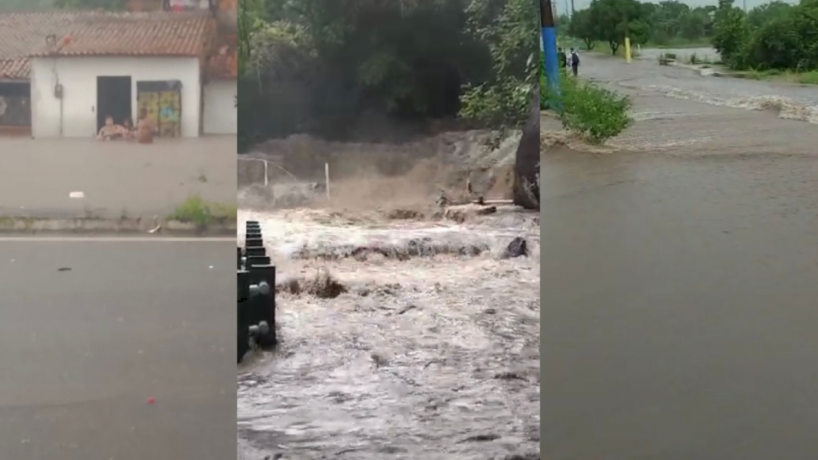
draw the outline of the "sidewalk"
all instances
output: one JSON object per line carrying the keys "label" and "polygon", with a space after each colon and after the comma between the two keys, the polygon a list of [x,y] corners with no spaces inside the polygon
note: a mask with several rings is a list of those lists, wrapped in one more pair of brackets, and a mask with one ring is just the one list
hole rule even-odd
{"label": "sidewalk", "polygon": [[[122,142],[106,142],[94,140],[34,140],[26,138],[0,138],[0,218],[40,220],[138,220],[150,223],[154,218],[165,219],[191,195],[198,195],[204,200],[235,209],[236,197],[236,136],[221,136],[186,140],[161,140],[150,145]],[[70,198],[72,193],[82,198]]]}

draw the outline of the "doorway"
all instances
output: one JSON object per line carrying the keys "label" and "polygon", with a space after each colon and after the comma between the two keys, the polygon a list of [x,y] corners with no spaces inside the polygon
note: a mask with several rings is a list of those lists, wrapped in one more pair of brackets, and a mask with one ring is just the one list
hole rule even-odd
{"label": "doorway", "polygon": [[132,115],[132,81],[130,76],[101,76],[97,78],[97,132],[104,125],[106,116],[112,116],[115,124],[122,124],[127,119],[131,119]]}

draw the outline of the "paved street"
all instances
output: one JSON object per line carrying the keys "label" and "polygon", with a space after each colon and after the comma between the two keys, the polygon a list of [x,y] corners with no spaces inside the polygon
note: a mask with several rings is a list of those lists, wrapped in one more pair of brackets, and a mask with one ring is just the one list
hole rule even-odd
{"label": "paved street", "polygon": [[813,402],[818,400],[818,333],[818,159],[808,156],[771,154],[676,155],[620,153],[602,156],[565,151],[546,155],[542,164],[543,297],[542,371],[543,457],[552,460],[614,459],[619,460],[810,460],[818,453],[818,413]]}
{"label": "paved street", "polygon": [[236,417],[234,270],[235,244],[232,240],[113,240],[7,239],[0,240],[0,458],[19,460],[123,460],[168,459],[223,460],[234,457]]}
{"label": "paved street", "polygon": [[[204,199],[226,204],[236,202],[236,136],[213,136],[197,139],[159,140],[149,145],[126,142],[104,142],[93,139],[53,139],[0,138],[0,215],[8,216],[50,218],[99,217],[106,218],[167,216],[191,194],[198,194]],[[85,197],[81,199],[68,198],[71,192],[83,192]]]}

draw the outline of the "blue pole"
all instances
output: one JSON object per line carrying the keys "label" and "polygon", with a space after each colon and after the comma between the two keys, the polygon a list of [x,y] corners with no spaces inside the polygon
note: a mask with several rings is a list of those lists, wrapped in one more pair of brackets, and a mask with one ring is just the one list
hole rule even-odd
{"label": "blue pole", "polygon": [[[560,75],[559,61],[557,55],[557,46],[556,33],[550,0],[540,0],[541,14],[541,22],[542,28],[541,33],[542,43],[545,60],[545,75],[552,97],[555,96],[559,97],[560,93],[559,77]],[[560,107],[559,101],[554,101],[556,108]]]}

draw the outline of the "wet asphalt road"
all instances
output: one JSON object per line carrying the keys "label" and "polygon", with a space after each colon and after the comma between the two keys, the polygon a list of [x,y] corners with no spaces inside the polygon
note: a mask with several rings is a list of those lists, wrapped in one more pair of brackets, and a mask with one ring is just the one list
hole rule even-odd
{"label": "wet asphalt road", "polygon": [[818,200],[818,156],[753,153],[728,155],[628,153],[598,156],[565,151],[546,155],[542,164],[543,215],[541,248],[543,261],[542,406],[543,457],[552,460],[610,459],[615,460],[809,460],[818,454],[818,384]]}
{"label": "wet asphalt road", "polygon": [[[234,457],[236,394],[233,327],[235,320],[234,241],[88,242],[0,240],[0,242],[0,458],[20,460],[118,460],[171,459],[222,460]],[[57,271],[68,266],[72,271]]]}

